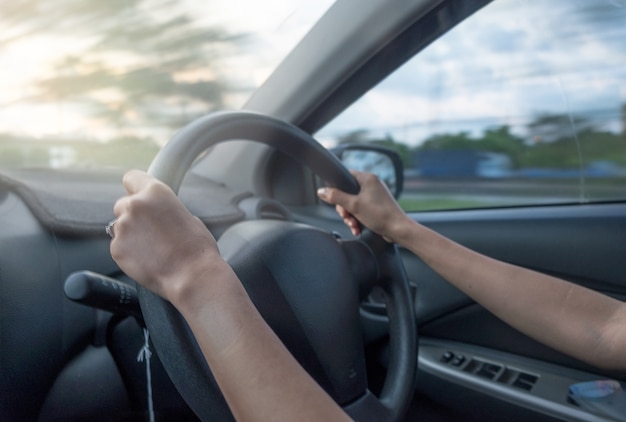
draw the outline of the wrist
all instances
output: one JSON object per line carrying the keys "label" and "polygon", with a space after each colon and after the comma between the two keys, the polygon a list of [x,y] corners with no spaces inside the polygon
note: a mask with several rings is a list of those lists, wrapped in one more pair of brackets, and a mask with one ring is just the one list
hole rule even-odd
{"label": "wrist", "polygon": [[387,227],[387,229],[383,235],[384,237],[401,246],[406,246],[408,241],[412,239],[412,230],[416,224],[413,220],[408,217],[404,212],[396,218],[393,218]]}
{"label": "wrist", "polygon": [[200,262],[187,265],[185,269],[176,274],[170,286],[167,297],[170,302],[183,314],[195,313],[206,304],[234,291],[241,286],[231,267],[218,253],[211,253],[212,256],[201,257]]}

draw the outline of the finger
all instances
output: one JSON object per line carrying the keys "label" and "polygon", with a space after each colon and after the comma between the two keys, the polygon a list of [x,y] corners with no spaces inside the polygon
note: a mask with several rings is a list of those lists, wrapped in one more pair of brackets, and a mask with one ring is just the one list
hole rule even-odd
{"label": "finger", "polygon": [[156,179],[144,172],[139,170],[129,170],[123,177],[123,184],[126,190],[129,194],[133,194],[138,192],[142,190],[155,181]]}
{"label": "finger", "polygon": [[348,218],[343,218],[343,222],[351,229],[353,229],[359,225],[353,217],[346,217]]}
{"label": "finger", "polygon": [[347,218],[352,216],[344,207],[340,205],[336,205],[335,207],[336,211],[340,216],[342,218]]}
{"label": "finger", "polygon": [[116,218],[119,218],[124,212],[128,207],[128,203],[130,199],[127,195],[117,200],[113,208],[113,212]]}
{"label": "finger", "polygon": [[120,253],[120,237],[124,237],[119,234],[123,231],[122,228],[123,224],[120,224],[120,220],[117,220],[114,226],[114,235],[111,240],[109,245],[111,257],[117,262],[123,254]]}
{"label": "finger", "polygon": [[330,203],[329,198],[329,192],[330,188],[326,187],[322,187],[317,190],[317,194],[319,198],[325,202]]}
{"label": "finger", "polygon": [[347,218],[343,220],[346,225],[348,226],[352,233],[352,234],[356,236],[360,234],[361,231],[360,226],[357,220],[353,218]]}
{"label": "finger", "polygon": [[350,228],[351,232],[356,236],[361,233],[361,229],[360,224],[357,219],[340,205],[336,205],[336,210],[339,215],[348,228]]}
{"label": "finger", "polygon": [[335,205],[339,204],[347,208],[346,205],[350,202],[353,195],[348,194],[338,189],[329,187],[321,187],[317,192],[319,198],[328,203]]}

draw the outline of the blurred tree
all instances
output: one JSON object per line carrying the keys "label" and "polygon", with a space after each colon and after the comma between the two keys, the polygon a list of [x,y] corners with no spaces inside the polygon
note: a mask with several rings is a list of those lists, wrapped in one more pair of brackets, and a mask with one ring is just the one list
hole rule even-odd
{"label": "blurred tree", "polygon": [[143,0],[78,1],[74,0],[58,0],[54,2],[49,2],[41,0],[22,0],[14,2],[0,2],[0,19],[4,25],[0,38],[0,46],[4,46],[31,36],[46,33],[85,33],[85,28],[97,28],[105,24],[113,14],[121,15],[136,8]]}
{"label": "blurred tree", "polygon": [[337,141],[338,144],[365,143],[370,142],[371,138],[369,130],[365,129],[358,129],[338,136]]}
{"label": "blurred tree", "polygon": [[480,149],[478,144],[475,139],[471,138],[469,132],[460,132],[455,134],[435,134],[426,139],[418,149],[422,150],[443,149]]}
{"label": "blurred tree", "polygon": [[93,145],[82,143],[75,143],[74,147],[77,155],[76,160],[83,167],[105,167],[127,169],[135,168],[147,170],[151,162],[158,152],[159,148],[156,144],[148,139],[137,138],[133,137],[114,138],[110,142]]}
{"label": "blurred tree", "polygon": [[401,159],[403,163],[405,169],[412,166],[412,150],[406,143],[400,142],[395,141],[389,134],[387,137],[383,139],[370,141],[371,143],[377,145],[385,147],[393,150],[397,152]]}
{"label": "blurred tree", "polygon": [[24,0],[17,2],[0,2],[0,46],[19,41],[28,37],[44,35],[77,39],[87,46],[80,53],[59,58],[53,72],[38,80],[36,94],[21,100],[40,103],[46,101],[69,106],[76,104],[88,108],[94,117],[118,128],[159,127],[177,127],[202,114],[222,106],[224,94],[232,89],[224,79],[215,64],[242,36],[234,36],[218,28],[203,28],[184,7],[186,3],[170,0],[57,0],[53,2],[41,0]]}
{"label": "blurred tree", "polygon": [[591,119],[563,114],[545,114],[539,116],[528,124],[528,139],[524,139],[511,133],[509,127],[505,125],[494,129],[487,129],[480,138],[472,138],[468,132],[461,132],[454,134],[437,134],[428,138],[417,150],[449,149],[454,150],[471,150],[502,153],[508,155],[514,169],[525,168],[573,169],[584,168],[595,162],[610,162],[620,166],[626,166],[626,134],[599,130]]}
{"label": "blurred tree", "polygon": [[456,134],[439,134],[431,136],[424,142],[420,148],[424,150],[435,149],[454,149],[465,150],[467,149],[508,154],[514,161],[518,161],[524,146],[523,139],[511,133],[507,124],[499,127],[486,130],[481,138],[474,138],[470,136],[469,132],[460,132]]}
{"label": "blurred tree", "polygon": [[509,126],[504,125],[497,128],[485,130],[483,137],[479,141],[482,148],[487,151],[505,154],[510,158],[512,167],[515,169],[520,167],[522,163],[522,157],[526,148],[523,139],[511,133]]}
{"label": "blurred tree", "polygon": [[24,150],[17,145],[13,145],[0,141],[0,167],[4,168],[17,167],[21,167],[24,162]]}
{"label": "blurred tree", "polygon": [[418,150],[448,149],[455,150],[470,150],[497,153],[505,154],[509,157],[513,168],[520,168],[525,148],[523,139],[511,133],[507,124],[499,127],[486,130],[481,138],[472,138],[468,132],[462,132],[455,134],[440,134],[432,136],[426,140]]}
{"label": "blurred tree", "polygon": [[522,162],[522,167],[527,168],[567,169],[577,169],[582,167],[582,157],[577,142],[571,138],[562,138],[548,143],[539,143],[529,146],[525,151]]}
{"label": "blurred tree", "polygon": [[590,118],[583,116],[564,114],[545,114],[539,116],[527,126],[531,139],[523,160],[524,167],[532,167],[566,169],[585,168],[592,162],[609,161],[622,166],[626,162],[626,145],[623,138],[620,134],[599,130],[596,123]]}
{"label": "blurred tree", "polygon": [[533,121],[528,124],[528,128],[533,143],[547,143],[556,141],[561,139],[574,138],[578,132],[586,130],[593,130],[594,126],[591,121],[580,116],[573,116],[566,114],[541,114]]}

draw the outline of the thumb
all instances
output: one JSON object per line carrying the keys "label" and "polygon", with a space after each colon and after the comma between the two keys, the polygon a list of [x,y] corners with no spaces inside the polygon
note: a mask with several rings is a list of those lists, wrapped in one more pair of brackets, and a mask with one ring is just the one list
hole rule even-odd
{"label": "thumb", "polygon": [[150,176],[145,172],[138,170],[130,170],[124,174],[122,182],[128,194],[133,194],[138,192],[146,187],[150,183],[154,181],[154,177]]}
{"label": "thumb", "polygon": [[320,199],[330,204],[335,205],[340,205],[345,206],[349,201],[350,195],[338,189],[330,187],[322,187],[317,190],[317,194]]}

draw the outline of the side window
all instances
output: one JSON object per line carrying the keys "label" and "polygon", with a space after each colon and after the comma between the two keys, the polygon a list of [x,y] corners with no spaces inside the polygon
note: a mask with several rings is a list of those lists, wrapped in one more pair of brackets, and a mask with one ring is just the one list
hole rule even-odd
{"label": "side window", "polygon": [[436,41],[363,97],[316,135],[328,145],[351,142],[370,142],[394,148],[401,154],[405,167],[405,189],[399,203],[407,210],[449,209],[617,201],[626,201],[626,41],[626,0],[601,0],[592,2],[499,0],[489,5]]}

